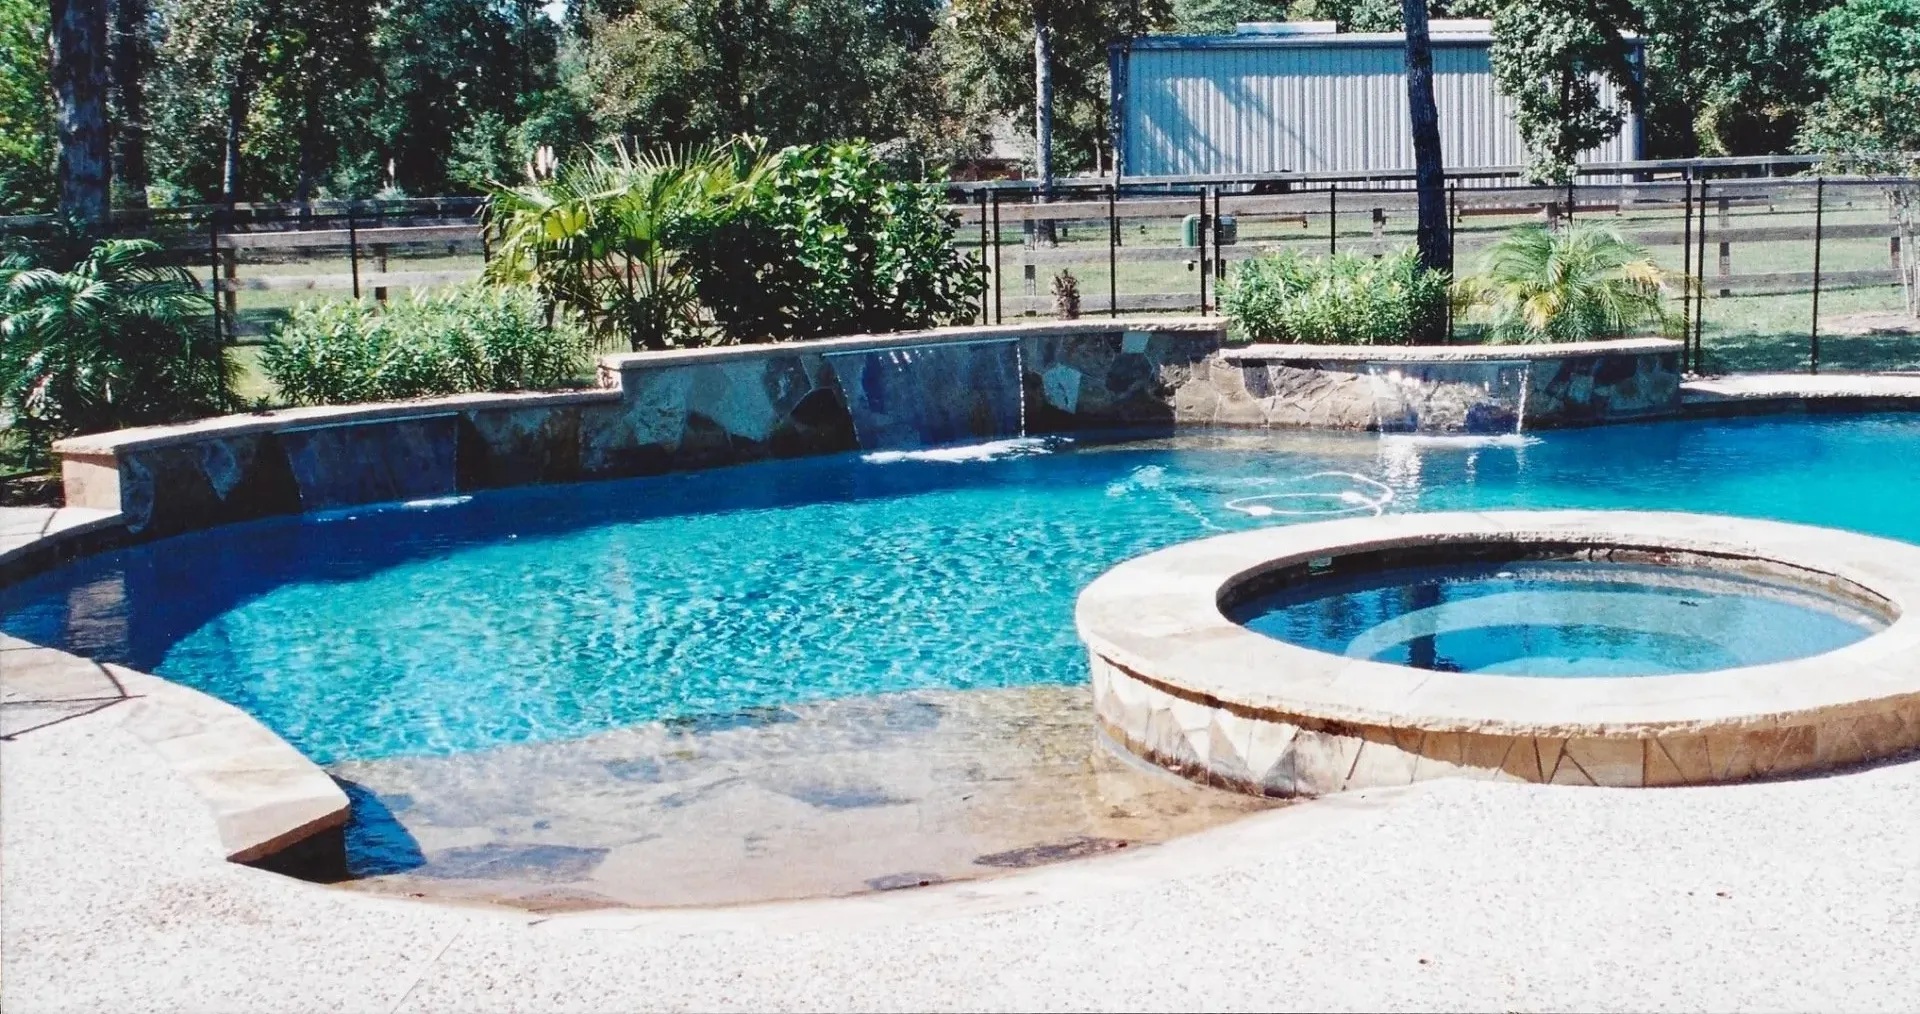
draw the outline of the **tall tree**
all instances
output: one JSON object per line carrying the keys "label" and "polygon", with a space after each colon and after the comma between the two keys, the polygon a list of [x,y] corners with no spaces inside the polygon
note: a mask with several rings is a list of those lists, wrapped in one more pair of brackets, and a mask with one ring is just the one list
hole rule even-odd
{"label": "tall tree", "polygon": [[114,118],[114,179],[122,193],[124,202],[135,207],[146,208],[149,177],[146,149],[146,119],[145,74],[151,61],[150,8],[148,0],[111,0],[113,19],[112,95]]}
{"label": "tall tree", "polygon": [[1444,161],[1433,82],[1432,54],[1426,0],[1403,0],[1407,87],[1411,133],[1416,173],[1417,201],[1417,245],[1422,266],[1451,273],[1453,264],[1445,195]]}
{"label": "tall tree", "polygon": [[104,0],[50,0],[48,75],[53,93],[57,129],[60,208],[67,217],[89,224],[102,223],[109,215],[111,171],[110,134],[106,109],[108,41]]}
{"label": "tall tree", "polygon": [[0,0],[0,214],[41,213],[52,209],[56,199],[54,134],[47,74],[47,28],[49,9],[41,0]]}
{"label": "tall tree", "polygon": [[1637,87],[1629,49],[1620,30],[1634,26],[1639,18],[1625,0],[1506,0],[1494,12],[1491,63],[1498,88],[1515,101],[1517,125],[1529,152],[1528,177],[1536,182],[1562,183],[1571,179],[1578,155],[1617,134],[1623,122],[1622,109],[1602,103],[1599,82],[1603,77],[1613,80],[1622,96],[1634,97]]}
{"label": "tall tree", "polygon": [[585,92],[593,97],[601,124],[630,134],[645,145],[703,143],[737,134],[762,135],[777,145],[855,138],[882,140],[917,137],[931,130],[943,116],[945,106],[923,52],[937,22],[937,0],[892,0],[878,4],[858,0],[635,0],[630,14],[592,24],[587,51]]}
{"label": "tall tree", "polygon": [[1036,152],[1035,169],[1043,195],[1050,193],[1053,181],[1053,150],[1052,133],[1053,87],[1051,43],[1047,12],[1043,4],[1035,4],[1032,12],[1034,49],[1035,127]]}
{"label": "tall tree", "polygon": [[1800,137],[1803,144],[1815,150],[1843,155],[1853,164],[1877,170],[1914,171],[1909,157],[1920,150],[1920,0],[1850,0],[1820,18],[1823,40],[1817,59],[1818,74],[1826,86],[1825,96],[1816,104]]}
{"label": "tall tree", "polygon": [[966,113],[977,121],[1022,120],[1037,113],[1040,102],[1035,40],[1035,24],[1045,23],[1048,60],[1050,161],[1052,171],[1099,167],[1108,135],[1110,102],[1107,77],[1108,44],[1155,32],[1172,24],[1171,0],[953,0],[950,19],[936,42],[948,90]]}

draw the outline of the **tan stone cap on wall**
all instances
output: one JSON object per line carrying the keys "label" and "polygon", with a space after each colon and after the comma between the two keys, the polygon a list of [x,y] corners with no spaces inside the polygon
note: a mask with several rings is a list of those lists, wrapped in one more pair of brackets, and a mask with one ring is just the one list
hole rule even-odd
{"label": "tan stone cap on wall", "polygon": [[[1831,529],[1711,515],[1591,511],[1409,514],[1274,527],[1187,543],[1131,560],[1098,577],[1079,597],[1078,630],[1093,654],[1181,697],[1232,710],[1354,725],[1539,737],[1613,737],[1803,725],[1920,701],[1920,546]],[[1263,636],[1233,622],[1219,608],[1223,592],[1259,575],[1324,557],[1452,543],[1491,542],[1646,548],[1769,561],[1852,584],[1886,601],[1895,618],[1885,630],[1839,650],[1805,659],[1737,669],[1656,677],[1552,679],[1433,672],[1328,654]]]}
{"label": "tan stone cap on wall", "polygon": [[1501,362],[1560,359],[1605,355],[1636,355],[1671,352],[1677,355],[1682,349],[1681,341],[1656,338],[1638,338],[1600,341],[1539,344],[1468,345],[1333,345],[1265,343],[1228,347],[1220,352],[1223,359],[1238,362],[1290,361],[1384,363]]}

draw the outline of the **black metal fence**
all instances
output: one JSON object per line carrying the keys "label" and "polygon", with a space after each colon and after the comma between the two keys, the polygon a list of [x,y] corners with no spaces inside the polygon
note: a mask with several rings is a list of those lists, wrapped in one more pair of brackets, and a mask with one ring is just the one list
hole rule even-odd
{"label": "black metal fence", "polygon": [[[1456,274],[1472,274],[1484,249],[1515,225],[1599,219],[1615,226],[1669,274],[1678,305],[1676,319],[1661,331],[1684,340],[1688,368],[1698,373],[1920,370],[1920,319],[1916,319],[1912,208],[1920,178],[1829,176],[1800,172],[1811,159],[1736,159],[1596,166],[1568,186],[1530,186],[1494,173],[1456,174],[1448,179],[1447,203]],[[1071,273],[1082,313],[1115,316],[1151,312],[1216,312],[1220,288],[1241,261],[1279,251],[1380,253],[1414,243],[1416,197],[1405,174],[1377,176],[1294,176],[1152,180],[1063,179],[1043,192],[1032,180],[955,186],[950,193],[962,220],[961,242],[977,250],[986,285],[978,319],[990,322],[1067,312],[1050,295],[1052,277]],[[1479,339],[1470,315],[1451,328],[1456,341]]]}
{"label": "black metal fence", "polygon": [[[1515,169],[1449,174],[1447,199],[1456,273],[1472,273],[1486,247],[1516,224],[1600,219],[1610,222],[1676,278],[1678,310],[1669,333],[1685,339],[1688,368],[1701,373],[1843,370],[1920,370],[1920,325],[1915,324],[1913,211],[1920,178],[1810,175],[1815,159],[1794,157],[1591,165],[1569,186],[1541,187],[1522,184]],[[1070,274],[1081,314],[1217,313],[1220,288],[1246,260],[1280,251],[1380,253],[1415,242],[1415,198],[1410,174],[1060,179],[1044,190],[1033,180],[951,185],[957,247],[975,257],[986,283],[976,320],[994,323],[1068,313],[1072,300],[1054,295],[1054,281]],[[114,232],[156,238],[210,287],[224,331],[240,345],[256,340],[301,299],[390,295],[457,284],[478,277],[488,253],[477,222],[480,199],[453,199],[188,207],[115,215]],[[28,236],[52,230],[46,219],[0,219],[0,233]],[[1478,340],[1472,317],[1462,317],[1451,331],[1456,341]]]}

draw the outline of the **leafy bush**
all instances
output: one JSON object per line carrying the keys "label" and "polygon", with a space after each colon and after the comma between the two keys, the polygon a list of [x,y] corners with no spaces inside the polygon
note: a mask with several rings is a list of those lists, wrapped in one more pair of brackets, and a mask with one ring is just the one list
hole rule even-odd
{"label": "leafy bush", "polygon": [[418,292],[385,307],[359,300],[298,305],[262,355],[263,369],[287,399],[300,405],[392,400],[474,391],[507,391],[565,386],[583,370],[590,350],[589,338],[578,325],[563,315],[548,326],[538,295],[525,287],[474,286],[431,295]]}
{"label": "leafy bush", "polygon": [[970,320],[984,284],[976,263],[953,247],[956,218],[948,212],[938,185],[900,180],[866,143],[789,147],[771,155],[755,172],[743,176],[734,200],[712,205],[706,217],[683,219],[683,258],[701,302],[729,338],[742,341],[776,340],[930,327]]}
{"label": "leafy bush", "polygon": [[1601,223],[1577,222],[1556,233],[1536,224],[1510,230],[1484,253],[1481,273],[1461,281],[1459,299],[1468,307],[1468,320],[1486,327],[1486,340],[1493,343],[1541,343],[1615,338],[1642,326],[1669,327],[1672,318],[1665,302],[1669,279],[1641,247],[1626,240],[1617,229]]}
{"label": "leafy bush", "polygon": [[41,465],[50,440],[63,436],[183,420],[223,412],[233,407],[234,368],[217,339],[208,298],[187,270],[167,264],[160,246],[145,240],[107,240],[96,244],[67,272],[36,266],[19,254],[0,261],[0,430],[18,431],[24,464]]}
{"label": "leafy bush", "polygon": [[550,173],[536,165],[525,184],[493,188],[483,224],[494,249],[486,273],[495,282],[531,284],[545,300],[577,313],[597,340],[623,342],[636,351],[703,343],[711,337],[688,266],[680,259],[677,241],[694,223],[720,220],[756,172],[755,153],[739,143],[717,151],[639,155],[620,145],[563,163]]}
{"label": "leafy bush", "polygon": [[1436,334],[1444,324],[1448,293],[1446,274],[1423,268],[1413,250],[1404,250],[1378,258],[1344,251],[1329,258],[1310,258],[1290,250],[1245,261],[1221,286],[1220,304],[1238,337],[1258,342],[1346,344],[1402,344]]}

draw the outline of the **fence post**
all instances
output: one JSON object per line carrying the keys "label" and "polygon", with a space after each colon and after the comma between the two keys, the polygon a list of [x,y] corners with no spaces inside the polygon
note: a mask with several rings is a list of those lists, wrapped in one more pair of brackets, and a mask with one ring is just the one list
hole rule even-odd
{"label": "fence post", "polygon": [[352,289],[353,297],[357,302],[361,297],[357,234],[357,219],[354,201],[348,200],[348,221],[350,268],[352,279]]}
{"label": "fence post", "polygon": [[[1458,223],[1457,200],[1457,185],[1450,183],[1447,189],[1447,237],[1449,246],[1448,261],[1454,276],[1449,279],[1449,285],[1458,275],[1458,270],[1455,260],[1457,252],[1456,236]],[[1453,300],[1450,296],[1446,301],[1445,341],[1450,344],[1454,338],[1455,326]]]}
{"label": "fence post", "polygon": [[222,345],[222,310],[220,292],[220,273],[221,263],[219,243],[219,212],[217,208],[210,211],[208,216],[209,254],[208,296],[212,313],[215,344]]}
{"label": "fence post", "polygon": [[980,294],[981,306],[981,324],[986,325],[991,324],[989,293],[990,271],[987,254],[988,240],[988,190],[982,189],[979,194],[980,250],[981,258],[980,267],[983,286]]}
{"label": "fence post", "polygon": [[[1700,181],[1700,227],[1697,233],[1698,244],[1696,262],[1703,277],[1706,248],[1706,213],[1709,182],[1704,176]],[[1697,302],[1694,326],[1694,344],[1696,365],[1704,359],[1703,339],[1706,299],[1703,285]]]}
{"label": "fence post", "polygon": [[1810,343],[1810,373],[1819,373],[1820,357],[1819,302],[1821,289],[1824,195],[1824,176],[1819,176],[1816,182],[1816,213],[1814,233],[1814,248]]}
{"label": "fence post", "polygon": [[1219,186],[1212,187],[1213,194],[1212,243],[1212,255],[1215,289],[1215,302],[1218,303],[1220,290],[1224,280],[1225,266],[1222,257],[1221,226],[1221,195]]}
{"label": "fence post", "polygon": [[993,251],[993,272],[994,304],[996,323],[1004,323],[1002,296],[1001,236],[1000,225],[1000,197],[997,189],[991,192],[992,233]]}
{"label": "fence post", "polygon": [[1338,183],[1329,184],[1329,223],[1328,236],[1329,248],[1328,252],[1330,257],[1337,253],[1337,205]]}
{"label": "fence post", "polygon": [[1117,247],[1119,240],[1119,230],[1117,216],[1117,183],[1108,187],[1108,211],[1109,281],[1109,316],[1117,318],[1118,314],[1117,299]]}
{"label": "fence post", "polygon": [[1206,240],[1208,225],[1208,213],[1207,192],[1209,188],[1202,188],[1199,195],[1199,212],[1198,233],[1195,238],[1199,280],[1199,312],[1203,317],[1209,313],[1207,278],[1208,269]]}
{"label": "fence post", "polygon": [[1723,196],[1717,200],[1717,226],[1721,237],[1718,242],[1718,259],[1717,270],[1722,283],[1718,294],[1723,297],[1732,295],[1729,279],[1731,275],[1731,234],[1730,203],[1729,198]]}
{"label": "fence post", "polygon": [[1694,286],[1692,257],[1693,235],[1693,183],[1690,169],[1683,174],[1684,199],[1683,254],[1683,371],[1689,368],[1698,373],[1698,363],[1694,359],[1691,339],[1692,317],[1694,310]]}

